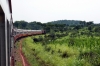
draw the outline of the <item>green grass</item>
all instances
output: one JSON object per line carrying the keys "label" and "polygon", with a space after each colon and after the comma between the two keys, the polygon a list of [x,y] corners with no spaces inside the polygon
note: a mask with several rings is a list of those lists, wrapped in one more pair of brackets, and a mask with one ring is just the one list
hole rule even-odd
{"label": "green grass", "polygon": [[[22,61],[21,63],[18,59],[15,63],[15,66],[22,66]],[[14,44],[16,45],[16,50],[19,50],[20,45],[18,41]],[[19,55],[18,52],[17,55]]]}
{"label": "green grass", "polygon": [[15,66],[23,66],[21,62],[17,61],[16,60]]}
{"label": "green grass", "polygon": [[[79,39],[79,37],[71,38],[68,36],[66,36],[61,38],[54,40],[56,41],[50,42],[48,43],[50,44],[42,45],[42,43],[40,42],[35,43],[32,38],[32,37],[25,38],[23,42],[23,46],[22,49],[29,62],[31,65],[32,66],[95,66],[100,65],[100,50],[99,52],[100,46],[100,38],[98,37],[93,37],[95,38],[84,36],[82,38],[82,35]],[[38,37],[37,35],[36,37]]]}

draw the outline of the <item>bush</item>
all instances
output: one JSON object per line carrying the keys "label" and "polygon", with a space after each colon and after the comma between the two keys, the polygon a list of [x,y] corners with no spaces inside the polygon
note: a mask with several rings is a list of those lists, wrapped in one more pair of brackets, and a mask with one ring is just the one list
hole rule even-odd
{"label": "bush", "polygon": [[63,58],[68,58],[69,56],[67,52],[62,52],[64,53],[60,56]]}
{"label": "bush", "polygon": [[72,37],[71,39],[70,37],[68,46],[73,46],[75,43],[74,39]]}
{"label": "bush", "polygon": [[33,38],[34,43],[35,42],[39,42],[39,39],[37,38]]}
{"label": "bush", "polygon": [[34,43],[35,42],[39,42],[43,41],[43,37],[41,36],[38,37],[40,38],[33,38]]}

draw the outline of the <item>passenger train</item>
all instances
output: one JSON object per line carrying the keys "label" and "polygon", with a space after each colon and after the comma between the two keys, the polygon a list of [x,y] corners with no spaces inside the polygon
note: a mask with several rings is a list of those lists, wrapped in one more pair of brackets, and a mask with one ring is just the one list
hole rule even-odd
{"label": "passenger train", "polygon": [[16,43],[17,39],[18,39],[29,36],[36,35],[45,34],[45,31],[43,30],[31,30],[19,29],[13,29],[14,42],[15,41]]}
{"label": "passenger train", "polygon": [[17,39],[28,36],[34,35],[46,33],[45,32],[44,30],[32,30],[18,29],[14,29],[13,26],[12,9],[12,7],[11,0],[0,0],[0,66],[15,66],[14,63],[14,50],[13,52],[14,48],[14,44],[17,40]]}

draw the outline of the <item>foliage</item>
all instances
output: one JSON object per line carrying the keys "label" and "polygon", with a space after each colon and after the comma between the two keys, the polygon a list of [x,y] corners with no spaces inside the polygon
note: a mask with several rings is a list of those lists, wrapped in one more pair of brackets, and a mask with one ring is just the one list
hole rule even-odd
{"label": "foliage", "polygon": [[[55,24],[54,23],[52,24],[52,23],[45,23],[45,24],[38,23],[36,22],[34,23],[33,21],[30,25],[31,25],[31,28],[34,28],[32,27],[34,24],[40,25],[41,26],[40,29],[45,29],[46,30],[47,34],[44,35],[38,35],[38,36],[29,37],[24,39],[24,41],[23,41],[23,47],[22,48],[23,48],[23,51],[25,55],[27,57],[29,62],[30,62],[31,66],[100,66],[100,52],[99,49],[100,49],[100,24],[97,24],[97,25],[96,24],[93,24],[93,22],[89,22],[88,23],[84,21],[79,21],[79,25],[69,25],[69,26],[62,23],[62,24],[55,23]],[[31,24],[33,24],[32,26]],[[30,29],[28,28],[28,29]],[[59,21],[58,21],[59,22]],[[61,23],[61,22],[60,22]],[[35,28],[36,29],[36,28]],[[33,64],[34,63],[34,64]]]}
{"label": "foliage", "polygon": [[[33,61],[29,63],[33,64],[31,63],[41,64],[42,61],[45,65],[43,66],[60,66],[58,65],[63,66],[74,66],[72,65],[77,66],[99,66],[100,64],[100,51],[99,53],[100,45],[100,40],[99,42],[100,38],[98,37],[90,37],[92,36],[87,37],[85,34],[84,36],[82,35],[81,34],[80,38],[77,36],[73,38],[74,37],[70,37],[70,33],[69,35],[62,37],[58,38],[52,42],[53,41],[49,41],[49,43],[46,39],[47,43],[45,44],[43,46],[41,41],[37,43],[36,44],[33,40],[32,41],[33,37],[30,37],[26,38],[24,42],[26,42],[25,44],[23,43],[24,46],[22,47],[25,48],[25,47],[29,49],[27,50],[28,49],[24,50],[23,50],[26,55],[27,55],[28,52],[29,56],[28,57],[34,58],[35,61],[36,59],[36,62]],[[48,38],[48,35],[44,35],[46,36],[42,36],[44,42],[45,37]],[[35,36],[38,38],[39,38],[39,36]],[[41,61],[38,61],[39,59]],[[71,44],[73,45],[68,45]],[[33,56],[30,55],[32,54]],[[50,40],[49,38],[48,40]],[[38,57],[38,60],[37,59]],[[30,62],[30,59],[29,60]]]}
{"label": "foliage", "polygon": [[[42,29],[45,30],[46,32],[49,33],[52,29],[54,32],[63,32],[68,30],[72,30],[73,28],[74,30],[78,30],[84,27],[88,27],[88,29],[92,31],[91,29],[94,28],[95,31],[97,31],[98,30],[98,27],[94,28],[94,26],[96,26],[91,20],[90,22],[86,22],[86,21],[79,21],[79,20],[58,20],[58,21],[52,21],[47,23],[36,22],[36,21],[30,22],[29,23],[25,21],[16,21],[14,22],[14,27],[19,28],[19,29],[32,29],[32,30],[41,30]],[[100,25],[98,24],[100,26]],[[93,27],[92,27],[93,26]]]}

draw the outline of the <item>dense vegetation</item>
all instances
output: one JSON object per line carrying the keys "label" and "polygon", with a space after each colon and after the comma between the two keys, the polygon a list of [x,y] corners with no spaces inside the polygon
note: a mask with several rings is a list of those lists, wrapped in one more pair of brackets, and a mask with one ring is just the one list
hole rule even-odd
{"label": "dense vegetation", "polygon": [[[25,38],[23,42],[23,51],[28,60],[31,65],[32,66],[100,66],[100,49],[99,51],[100,47],[100,25],[94,25],[93,23],[91,24],[85,25],[69,26],[61,27],[63,29],[59,29],[60,25],[58,28],[58,29],[51,24],[48,25],[53,27],[50,28],[50,32],[48,32],[48,33],[44,35],[40,35],[31,37]],[[54,31],[56,30],[53,28],[55,28],[59,31]],[[66,27],[66,29],[64,28]]]}
{"label": "dense vegetation", "polygon": [[[67,26],[74,25],[82,25],[86,24],[86,21],[73,20],[58,20],[56,21],[49,22],[47,23],[56,24],[66,24]],[[92,22],[92,21],[91,20],[91,22]]]}
{"label": "dense vegetation", "polygon": [[75,26],[76,29],[80,29],[81,27],[91,25],[95,25],[92,21],[90,22],[81,21],[73,20],[57,20],[59,21],[54,21],[46,23],[36,22],[37,21],[31,22],[29,22],[29,23],[25,21],[16,21],[15,20],[14,25],[16,28],[25,29],[39,30],[42,29],[47,31],[45,32],[50,32],[51,29],[52,31],[52,28],[55,32],[62,31],[66,31],[69,27],[74,26]]}

